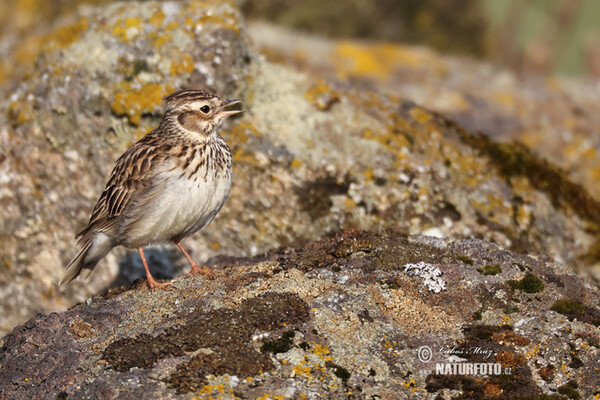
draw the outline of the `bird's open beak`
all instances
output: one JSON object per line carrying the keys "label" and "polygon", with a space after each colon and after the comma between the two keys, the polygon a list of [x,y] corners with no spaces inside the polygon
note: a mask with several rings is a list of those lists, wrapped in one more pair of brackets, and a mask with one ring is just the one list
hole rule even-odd
{"label": "bird's open beak", "polygon": [[235,100],[226,100],[222,103],[224,103],[217,113],[217,115],[221,117],[225,117],[237,114],[244,112],[244,110],[225,110],[225,108],[242,102],[242,100],[237,99]]}

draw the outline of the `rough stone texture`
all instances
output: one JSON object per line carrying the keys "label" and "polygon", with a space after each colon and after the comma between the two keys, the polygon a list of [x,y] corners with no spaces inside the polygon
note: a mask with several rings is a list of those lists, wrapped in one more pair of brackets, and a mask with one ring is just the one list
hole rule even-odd
{"label": "rough stone texture", "polygon": [[57,292],[55,283],[65,263],[75,252],[74,234],[82,229],[116,159],[130,144],[155,127],[162,112],[162,98],[176,89],[186,87],[208,88],[224,96],[238,96],[247,76],[248,51],[238,8],[227,2],[190,1],[186,2],[112,4],[96,9],[83,9],[81,14],[63,20],[48,32],[24,39],[22,48],[32,50],[23,61],[17,53],[14,57],[24,65],[3,87],[7,94],[0,103],[0,254],[0,332],[5,332],[37,312],[56,310],[88,297],[115,279],[117,263],[114,257],[110,261],[111,270],[102,273],[86,288],[69,288],[67,294]]}
{"label": "rough stone texture", "polygon": [[[144,274],[138,259],[116,249],[99,265],[90,282],[71,285],[60,291],[54,286],[75,250],[73,235],[84,226],[117,156],[131,143],[158,124],[162,96],[181,86],[207,87],[224,96],[244,96],[248,113],[233,122],[223,133],[234,154],[234,184],[229,201],[209,228],[185,243],[199,262],[219,253],[233,256],[252,255],[280,246],[306,243],[341,229],[356,227],[377,231],[388,227],[404,233],[488,239],[514,251],[545,252],[559,261],[587,267],[597,262],[599,255],[600,215],[598,202],[562,170],[536,156],[525,147],[497,143],[463,128],[445,117],[398,96],[379,87],[386,72],[372,67],[387,64],[368,57],[374,54],[386,60],[406,60],[414,77],[421,66],[426,76],[436,66],[422,61],[419,50],[373,45],[372,49],[342,42],[342,61],[363,54],[359,64],[337,64],[338,78],[352,78],[348,81],[320,79],[315,72],[327,74],[327,68],[298,71],[292,59],[285,65],[264,61],[248,47],[244,28],[235,5],[226,1],[115,4],[86,11],[61,23],[46,35],[28,40],[46,43],[30,56],[33,63],[7,86],[7,100],[0,105],[0,204],[5,211],[0,219],[0,331],[6,332],[35,313],[63,309],[111,284]],[[169,252],[159,251],[149,260],[159,276],[171,276],[187,264]],[[285,41],[299,47],[308,42],[317,55],[332,47],[332,42]],[[359,72],[373,74],[371,81],[358,80]],[[252,29],[259,44],[261,35]]]}
{"label": "rough stone texture", "polygon": [[441,54],[425,48],[385,43],[339,40],[335,41],[291,31],[264,23],[249,24],[249,33],[256,44],[269,59],[295,66],[303,71],[325,77],[351,80],[354,85],[394,94],[441,113],[453,119],[472,132],[481,132],[500,141],[519,140],[555,164],[565,169],[573,180],[585,186],[596,198],[600,198],[600,187],[597,183],[600,176],[600,114],[596,112],[600,99],[600,81],[591,79],[572,80],[553,77],[541,77],[533,75],[520,76],[478,61]]}
{"label": "rough stone texture", "polygon": [[[117,249],[99,265],[90,282],[76,283],[58,291],[55,284],[75,251],[73,234],[83,227],[118,154],[159,122],[162,96],[179,87],[208,87],[223,96],[243,96],[247,112],[222,132],[234,155],[234,184],[230,198],[211,227],[185,242],[198,262],[222,253],[216,279],[178,278],[173,292],[148,293],[143,283],[113,291],[63,313],[36,317],[6,336],[0,360],[0,397],[75,397],[167,398],[179,395],[258,397],[262,395],[344,397],[437,395],[470,398],[509,394],[518,388],[533,399],[540,393],[578,393],[590,397],[598,386],[598,288],[581,268],[577,276],[571,267],[592,267],[600,257],[600,206],[590,180],[596,164],[571,164],[561,155],[546,162],[525,146],[497,142],[474,131],[482,126],[491,137],[499,123],[497,103],[451,91],[453,84],[483,90],[504,75],[478,63],[442,58],[424,50],[376,44],[318,41],[277,32],[282,42],[311,46],[311,56],[289,53],[261,41],[270,27],[254,26],[251,34],[273,62],[265,60],[251,48],[236,6],[224,1],[122,3],[82,11],[82,15],[64,19],[42,36],[32,38],[24,65],[3,87],[7,94],[0,106],[0,330],[5,333],[37,312],[63,310],[114,282],[123,283],[143,274],[137,258]],[[434,350],[442,346],[493,349],[499,362],[515,374],[490,378],[419,375],[417,348],[430,344]],[[551,119],[572,116],[581,129],[572,131],[575,142],[598,127],[586,101],[559,100],[569,89],[547,97],[556,108],[540,110],[542,125],[553,136]],[[157,250],[149,260],[158,276],[175,274],[186,262],[169,252]],[[522,103],[541,94],[509,76],[509,90]],[[302,247],[341,230],[358,227],[374,233],[350,233]],[[540,103],[534,101],[519,124],[526,132],[535,131],[528,118]],[[444,96],[419,80],[435,75]],[[401,236],[423,234],[433,236],[483,239],[466,241]],[[481,354],[456,354],[464,359],[481,360]],[[463,99],[478,99],[456,112]],[[432,108],[459,119],[467,129]],[[248,258],[284,246],[255,260]],[[572,90],[583,98],[589,92]]]}
{"label": "rough stone texture", "polygon": [[[518,392],[521,398],[539,399],[542,394],[565,400],[564,391],[590,399],[600,386],[600,290],[570,268],[545,258],[517,254],[480,240],[452,240],[350,231],[302,248],[283,248],[255,258],[216,258],[214,279],[178,277],[172,291],[149,292],[142,279],[132,286],[110,291],[60,314],[40,315],[8,334],[0,351],[0,398],[21,399],[42,398],[159,398],[299,398],[413,398],[506,399]],[[442,375],[421,371],[435,368],[435,363],[448,364],[451,355],[469,362],[499,363],[504,374],[487,376]],[[428,290],[422,278],[404,273],[405,264],[429,263],[442,271],[447,290],[436,294]],[[420,347],[429,346],[433,352],[430,362],[419,361]]]}

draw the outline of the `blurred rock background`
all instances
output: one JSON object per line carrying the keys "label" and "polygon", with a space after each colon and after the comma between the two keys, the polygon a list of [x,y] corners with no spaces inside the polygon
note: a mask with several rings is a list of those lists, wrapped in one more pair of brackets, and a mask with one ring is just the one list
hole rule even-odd
{"label": "blurred rock background", "polygon": [[[73,234],[83,227],[118,154],[159,122],[162,97],[179,87],[197,86],[245,98],[249,112],[223,132],[236,156],[236,183],[229,202],[210,229],[189,241],[195,257],[201,260],[218,254],[253,255],[275,247],[308,242],[344,228],[395,229],[404,233],[483,238],[516,251],[545,253],[585,273],[596,270],[600,256],[600,217],[598,209],[600,168],[600,116],[599,3],[594,1],[365,1],[244,1],[141,2],[9,0],[0,3],[0,144],[0,335],[37,313],[63,309],[117,282],[122,284],[144,274],[137,260],[121,249],[113,252],[89,281],[59,290],[54,285],[74,251]],[[167,249],[154,253],[152,262],[170,277],[186,264]],[[489,143],[477,136],[480,131],[495,141]],[[465,132],[434,112],[458,122]],[[527,147],[508,145],[516,139]]]}
{"label": "blurred rock background", "polygon": [[[517,72],[600,77],[600,28],[597,21],[600,14],[600,4],[592,0],[534,0],[525,2],[516,0],[411,0],[370,2],[359,0],[348,0],[332,3],[325,3],[315,0],[294,1],[290,0],[236,0],[247,19],[268,21],[293,29],[333,38],[356,38],[387,41],[426,46],[444,53],[461,54],[489,60],[498,65]],[[113,2],[109,0],[58,0],[50,2],[41,0],[5,0],[0,5],[0,32],[4,46],[36,30],[44,30],[48,24],[73,11],[80,5],[96,5]]]}

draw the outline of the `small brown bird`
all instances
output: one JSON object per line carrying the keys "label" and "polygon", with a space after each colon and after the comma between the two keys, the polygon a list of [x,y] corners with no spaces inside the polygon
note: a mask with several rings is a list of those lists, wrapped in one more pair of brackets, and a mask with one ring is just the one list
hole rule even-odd
{"label": "small brown bird", "polygon": [[224,139],[217,134],[225,117],[243,112],[239,110],[225,110],[228,106],[242,102],[238,100],[223,101],[211,93],[199,90],[181,90],[166,97],[166,111],[159,126],[130,147],[117,161],[109,180],[92,213],[88,226],[76,236],[81,249],[69,264],[59,284],[68,283],[78,276],[86,279],[98,262],[114,247],[120,245],[130,248],[137,248],[145,268],[149,288],[168,289],[172,283],[159,283],[151,276],[142,247],[147,245],[174,242],[191,264],[191,274],[206,273],[192,260],[179,241],[209,224],[220,210],[229,195],[232,180],[231,153]]}

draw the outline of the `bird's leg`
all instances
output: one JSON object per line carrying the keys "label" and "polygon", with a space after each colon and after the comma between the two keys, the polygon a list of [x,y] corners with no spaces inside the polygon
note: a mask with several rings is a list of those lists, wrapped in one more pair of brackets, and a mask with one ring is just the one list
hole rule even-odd
{"label": "bird's leg", "polygon": [[142,260],[146,273],[147,277],[147,281],[148,285],[151,290],[157,288],[166,290],[171,288],[171,282],[161,283],[155,280],[151,274],[144,254],[143,247],[138,247],[138,251]]}
{"label": "bird's leg", "polygon": [[210,269],[206,269],[200,268],[186,251],[178,240],[175,240],[174,242],[188,260],[191,266],[191,270],[188,275],[198,275],[196,274],[210,275],[212,271]]}

